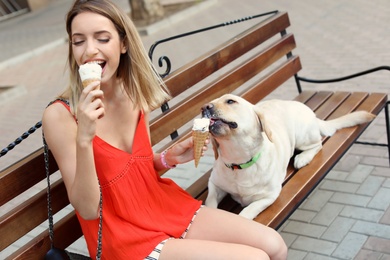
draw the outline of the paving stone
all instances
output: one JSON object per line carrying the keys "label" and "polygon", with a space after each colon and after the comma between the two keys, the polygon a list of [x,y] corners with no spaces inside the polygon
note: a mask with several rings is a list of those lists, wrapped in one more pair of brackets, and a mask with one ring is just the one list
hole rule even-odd
{"label": "paving stone", "polygon": [[349,173],[350,172],[339,171],[335,170],[331,170],[327,175],[325,178],[325,179],[334,180],[344,180],[348,177]]}
{"label": "paving stone", "polygon": [[375,167],[374,172],[373,170],[372,175],[381,176],[388,178],[390,178],[390,171],[388,167]]}
{"label": "paving stone", "polygon": [[287,232],[300,235],[303,235],[316,238],[321,236],[327,228],[323,226],[310,224],[296,221],[290,221],[288,225],[282,231]]}
{"label": "paving stone", "polygon": [[366,196],[351,194],[350,194],[338,192],[331,197],[330,201],[333,202],[337,203],[346,204],[357,206],[361,206],[364,207],[370,202],[371,198],[372,197]]}
{"label": "paving stone", "polygon": [[343,239],[346,235],[351,229],[355,223],[356,222],[355,220],[341,217],[337,217],[328,227],[327,229],[321,237],[323,239],[335,242],[339,242],[343,240]]}
{"label": "paving stone", "polygon": [[327,203],[313,219],[310,223],[317,224],[327,226],[329,226],[344,208],[344,205],[337,204],[331,203]]}
{"label": "paving stone", "polygon": [[[366,154],[373,155],[379,157],[384,157],[384,151],[388,148],[376,146],[368,146],[356,144],[350,149],[351,153],[361,155],[368,155]],[[378,139],[378,132],[382,132],[385,126],[384,124],[381,124],[382,127],[376,127],[372,129],[368,129],[363,133],[367,133],[369,130],[374,136],[373,142],[378,142],[377,137]],[[385,122],[385,121],[384,117],[377,117],[377,119],[378,123]]]}
{"label": "paving stone", "polygon": [[373,170],[375,168],[372,166],[358,164],[354,169],[348,176],[346,180],[347,181],[359,183],[362,183]]}
{"label": "paving stone", "polygon": [[379,221],[383,215],[383,211],[379,210],[375,210],[373,209],[360,207],[352,206],[345,206],[340,214],[340,216],[356,219],[368,221],[372,222],[376,222],[375,223]]}
{"label": "paving stone", "polygon": [[326,256],[318,254],[313,253],[309,253],[305,259],[306,260],[332,260],[336,259],[334,257]]}
{"label": "paving stone", "polygon": [[334,193],[335,192],[319,190],[318,189],[310,196],[310,200],[305,201],[305,202],[302,206],[301,204],[301,208],[314,211],[320,211],[323,206],[327,203]]}
{"label": "paving stone", "polygon": [[390,260],[390,254],[383,254],[381,258],[379,259],[382,260]]}
{"label": "paving stone", "polygon": [[312,238],[301,236],[297,238],[297,240],[290,247],[297,250],[308,251],[324,255],[330,256],[336,248],[337,247],[337,243],[332,242],[319,239]]}
{"label": "paving stone", "polygon": [[85,239],[84,240],[84,236],[82,236],[68,247],[67,250],[69,250],[71,252],[81,254],[87,256],[89,256],[89,254]]}
{"label": "paving stone", "polygon": [[348,172],[349,171],[354,168],[359,164],[361,160],[360,156],[358,156],[350,154],[345,154],[341,159],[335,166],[334,168],[335,170],[344,171]]}
{"label": "paving stone", "polygon": [[373,236],[388,239],[390,239],[390,225],[386,225],[373,223],[364,221],[357,221],[352,228],[351,231],[354,232],[371,236]]}
{"label": "paving stone", "polygon": [[288,218],[291,220],[296,220],[304,222],[311,222],[311,220],[315,217],[317,213],[312,211],[307,210],[303,210],[298,208],[298,209],[294,211],[294,213]]}
{"label": "paving stone", "polygon": [[359,252],[354,259],[355,260],[366,260],[371,259],[369,260],[381,259],[379,258],[383,255],[379,252],[372,251],[364,249],[363,249],[359,251]]}
{"label": "paving stone", "polygon": [[390,189],[388,188],[381,188],[369,203],[368,206],[369,207],[376,209],[385,210],[390,206]]}
{"label": "paving stone", "polygon": [[389,163],[389,162],[388,158],[382,157],[366,156],[362,159],[361,163],[364,164],[368,164],[374,166],[383,167],[387,167]]}
{"label": "paving stone", "polygon": [[369,237],[365,244],[364,245],[364,249],[366,249],[374,251],[378,251],[383,253],[390,254],[390,241],[387,239],[380,238],[376,237]]}
{"label": "paving stone", "polygon": [[383,187],[390,188],[390,178],[389,178],[384,182]]}
{"label": "paving stone", "polygon": [[368,176],[367,178],[362,184],[359,188],[356,193],[362,195],[366,195],[371,196],[375,195],[381,186],[385,179],[383,177],[373,176]]}
{"label": "paving stone", "polygon": [[307,252],[303,251],[296,250],[292,249],[289,249],[288,254],[287,260],[301,260],[305,259],[305,257],[307,254]]}
{"label": "paving stone", "polygon": [[332,256],[338,257],[342,259],[352,259],[357,255],[360,250],[360,249],[366,241],[367,240],[367,236],[355,233],[348,233],[347,235],[341,242],[336,249]]}
{"label": "paving stone", "polygon": [[390,225],[390,206],[385,212],[380,221],[379,222],[379,223],[384,224]]}
{"label": "paving stone", "polygon": [[359,187],[359,184],[341,181],[329,180],[324,180],[321,184],[320,189],[322,190],[337,191],[351,193],[355,193]]}
{"label": "paving stone", "polygon": [[293,243],[298,236],[298,235],[290,233],[288,233],[281,231],[283,232],[280,232],[281,235],[283,239],[288,247]]}

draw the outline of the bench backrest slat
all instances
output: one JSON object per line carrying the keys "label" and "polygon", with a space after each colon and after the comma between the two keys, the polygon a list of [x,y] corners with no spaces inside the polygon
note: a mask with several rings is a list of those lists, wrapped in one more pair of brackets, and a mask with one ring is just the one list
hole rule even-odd
{"label": "bench backrest slat", "polygon": [[176,97],[187,89],[218,70],[224,66],[270,38],[286,29],[290,24],[288,16],[286,12],[280,12],[241,33],[230,40],[218,46],[187,65],[184,66],[174,72],[165,79],[166,84],[170,90],[172,96]]}
{"label": "bench backrest slat", "polygon": [[[54,225],[55,233],[55,243],[56,247],[61,248],[66,248],[83,235],[77,218],[74,211],[72,211],[62,218]],[[49,238],[48,229],[46,229],[37,236],[34,239],[27,243],[14,253],[8,257],[10,259],[43,259],[46,253],[50,248],[51,243]]]}
{"label": "bench backrest slat", "polygon": [[248,89],[241,96],[246,99],[250,102],[254,104],[260,101],[266,96],[276,89],[275,86],[279,86],[285,82],[295,74],[301,69],[301,64],[299,58],[294,56],[285,62],[265,76],[259,81]]}
{"label": "bench backrest slat", "polygon": [[[220,76],[218,79],[211,82],[196,92],[190,95],[177,105],[173,106],[167,111],[154,119],[150,125],[152,145],[156,144],[200,114],[200,108],[208,102],[226,93],[232,92],[249,80],[291,52],[296,47],[293,35],[287,35],[282,37],[269,46],[255,54],[251,58],[244,61],[239,65]],[[299,58],[289,59],[286,66],[280,66],[265,75],[264,85],[269,89],[265,92],[271,92],[290,77],[294,75],[301,68]],[[274,76],[279,70],[283,70],[284,77]],[[262,91],[260,86],[254,86],[258,92]],[[185,75],[181,74],[179,78],[185,79]],[[196,74],[191,77],[195,78]]]}
{"label": "bench backrest slat", "polygon": [[[47,220],[47,195],[46,190],[43,190],[16,207],[0,218],[0,232],[3,236],[0,242],[0,250],[2,250],[15,241],[39,225]],[[53,214],[56,213],[68,205],[69,205],[69,201],[66,195],[66,190],[62,180],[61,179],[51,184],[52,210]],[[19,224],[23,222],[23,225]]]}
{"label": "bench backrest slat", "polygon": [[[41,148],[26,157],[18,162],[9,167],[0,173],[0,207],[12,199],[21,194],[45,178],[45,170],[43,162],[43,148]],[[50,171],[53,172],[58,168],[52,156],[49,160],[52,162]]]}

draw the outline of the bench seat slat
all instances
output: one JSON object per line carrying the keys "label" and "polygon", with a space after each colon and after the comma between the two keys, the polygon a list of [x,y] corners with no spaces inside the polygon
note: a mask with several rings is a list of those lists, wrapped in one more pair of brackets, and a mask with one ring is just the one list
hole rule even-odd
{"label": "bench seat slat", "polygon": [[[346,146],[350,146],[367,125],[364,125],[340,130],[331,138],[324,139],[323,149],[314,159],[309,165],[298,171],[293,168],[291,161],[287,171],[286,180],[281,194],[275,203],[258,216],[255,220],[272,227],[277,228],[302,201],[306,196],[309,191],[308,189],[312,189],[326,174],[332,165],[343,155],[339,151],[344,151]],[[334,97],[329,93],[321,92],[316,99],[325,106],[331,109],[331,113],[326,113],[329,118],[337,117],[355,110],[364,110],[378,113],[385,103],[387,99],[386,95],[382,94],[378,94],[366,95],[366,93],[353,93],[335,92]],[[229,196],[226,196],[221,202],[219,206],[222,209],[235,212],[240,212],[243,208]],[[311,100],[313,92],[307,93],[302,92],[303,97],[298,97],[297,100]],[[207,191],[203,191],[202,196],[207,197]],[[340,99],[345,101],[345,103],[339,104]],[[335,102],[340,106],[334,106]],[[319,111],[323,107],[317,107]],[[319,172],[318,168],[322,168]]]}
{"label": "bench seat slat", "polygon": [[322,119],[326,119],[331,115],[333,111],[337,108],[349,97],[350,93],[344,92],[338,92],[334,93],[323,103],[315,110],[315,113],[317,117]]}
{"label": "bench seat slat", "polygon": [[308,100],[304,103],[309,107],[314,111],[315,111],[329,98],[334,94],[330,91],[318,91]]}
{"label": "bench seat slat", "polygon": [[[309,191],[315,187],[318,183],[338,160],[353,142],[361,133],[366,128],[367,124],[343,129],[338,131],[324,143],[323,148],[315,157],[309,165],[299,170],[286,184],[283,188],[280,196],[271,206],[258,216],[255,220],[275,228],[279,226],[289,215],[297,207],[298,207]],[[379,111],[387,98],[383,95],[380,97],[372,97],[378,100],[378,98],[383,101],[376,103],[371,103],[368,97],[357,109],[364,107],[366,111],[373,112]],[[335,111],[334,115],[338,116],[345,112],[343,108],[341,111]],[[355,106],[353,103],[351,107]]]}

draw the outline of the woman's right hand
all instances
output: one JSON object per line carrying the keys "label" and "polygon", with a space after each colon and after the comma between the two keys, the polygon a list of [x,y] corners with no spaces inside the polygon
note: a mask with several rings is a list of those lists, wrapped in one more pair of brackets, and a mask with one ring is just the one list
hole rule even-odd
{"label": "woman's right hand", "polygon": [[77,109],[78,131],[77,135],[78,141],[85,142],[91,142],[96,134],[96,124],[98,119],[104,116],[104,105],[102,99],[104,98],[104,94],[100,87],[100,81],[95,81],[90,84],[86,87],[82,91]]}

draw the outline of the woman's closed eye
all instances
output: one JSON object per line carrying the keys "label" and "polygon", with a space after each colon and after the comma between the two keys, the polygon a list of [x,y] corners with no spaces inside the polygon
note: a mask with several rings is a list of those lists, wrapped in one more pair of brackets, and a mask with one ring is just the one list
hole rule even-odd
{"label": "woman's closed eye", "polygon": [[103,43],[107,43],[111,40],[109,38],[105,38],[103,39],[98,39],[99,42]]}
{"label": "woman's closed eye", "polygon": [[73,40],[72,43],[73,45],[78,46],[84,43],[84,40],[75,40],[77,41]]}
{"label": "woman's closed eye", "polygon": [[[76,46],[78,46],[82,45],[85,41],[86,40],[72,40],[72,44]],[[96,40],[100,43],[107,43],[111,40],[109,38],[105,38],[103,39],[98,39]]]}
{"label": "woman's closed eye", "polygon": [[76,46],[78,46],[84,43],[86,39],[80,35],[74,35],[71,39],[71,43]]}

